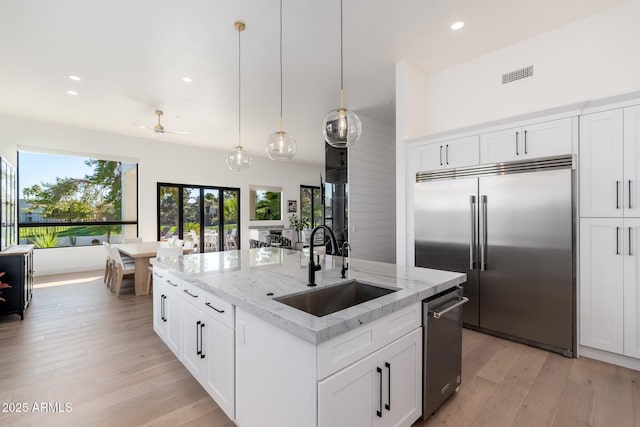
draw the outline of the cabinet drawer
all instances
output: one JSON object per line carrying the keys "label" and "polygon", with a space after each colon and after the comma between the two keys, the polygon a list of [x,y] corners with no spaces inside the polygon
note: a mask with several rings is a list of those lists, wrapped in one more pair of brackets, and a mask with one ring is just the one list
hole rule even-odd
{"label": "cabinet drawer", "polygon": [[340,335],[322,343],[318,347],[318,380],[322,379],[358,360],[378,349],[381,345],[380,334],[380,321],[376,320]]}
{"label": "cabinet drawer", "polygon": [[214,295],[207,292],[203,301],[199,301],[204,304],[203,310],[206,314],[215,319],[223,325],[231,329],[234,329],[234,306],[230,303]]}
{"label": "cabinet drawer", "polygon": [[200,288],[196,286],[186,282],[182,283],[182,288],[181,295],[183,300],[188,302],[194,305],[200,309],[204,306],[205,300],[206,292]]}
{"label": "cabinet drawer", "polygon": [[383,318],[381,324],[381,345],[383,346],[405,335],[422,324],[422,315],[421,303],[417,303],[397,311]]}
{"label": "cabinet drawer", "polygon": [[162,283],[166,285],[170,292],[180,292],[183,286],[183,281],[165,270],[154,268],[153,271],[153,279],[155,283]]}

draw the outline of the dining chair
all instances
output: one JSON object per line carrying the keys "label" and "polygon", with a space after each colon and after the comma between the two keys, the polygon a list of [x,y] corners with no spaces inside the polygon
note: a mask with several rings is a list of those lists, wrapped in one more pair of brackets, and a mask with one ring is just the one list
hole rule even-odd
{"label": "dining chair", "polygon": [[[156,258],[166,257],[171,256],[178,256],[183,255],[183,247],[172,245],[174,246],[159,246],[156,251]],[[151,292],[152,286],[153,266],[148,266],[147,278],[145,286],[145,294],[149,294]]]}
{"label": "dining chair", "polygon": [[173,241],[173,245],[175,246],[182,247],[184,243],[184,240],[180,239],[176,239]]}
{"label": "dining chair", "polygon": [[102,242],[106,252],[106,260],[104,274],[104,282],[108,288],[111,288],[111,282],[113,270],[114,263],[113,259],[112,254],[111,244],[107,242]]}
{"label": "dining chair", "polygon": [[123,262],[123,260],[118,249],[111,246],[112,257],[114,261],[114,267],[112,279],[112,284],[111,288],[115,293],[118,298],[120,291],[123,279],[125,275],[130,275],[135,274],[135,263]]}
{"label": "dining chair", "polygon": [[195,247],[195,244],[193,240],[185,240],[183,246],[186,249],[191,249]]}

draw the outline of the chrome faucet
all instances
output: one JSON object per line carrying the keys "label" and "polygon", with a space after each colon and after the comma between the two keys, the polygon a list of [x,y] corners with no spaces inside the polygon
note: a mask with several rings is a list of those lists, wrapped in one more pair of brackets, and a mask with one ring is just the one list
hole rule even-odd
{"label": "chrome faucet", "polygon": [[337,244],[334,233],[330,228],[325,225],[318,225],[312,229],[310,236],[309,249],[309,269],[308,274],[309,282],[307,286],[316,286],[315,281],[315,272],[321,270],[321,266],[318,255],[318,262],[316,266],[314,259],[314,255],[313,251],[314,245],[314,238],[315,234],[318,230],[322,228],[328,231],[329,233],[332,245],[332,251],[337,251]]}
{"label": "chrome faucet", "polygon": [[341,248],[342,261],[341,276],[342,278],[346,278],[345,272],[349,269],[349,265],[347,262],[345,267],[345,254],[346,253],[345,249],[348,248],[349,251],[351,251],[351,247],[348,241],[344,241]]}

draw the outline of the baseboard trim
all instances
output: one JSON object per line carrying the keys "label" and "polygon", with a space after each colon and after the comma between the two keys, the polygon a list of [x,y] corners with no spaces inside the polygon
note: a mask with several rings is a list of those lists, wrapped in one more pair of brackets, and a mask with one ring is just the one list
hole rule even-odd
{"label": "baseboard trim", "polygon": [[640,359],[630,357],[592,348],[591,347],[579,346],[579,357],[586,357],[605,362],[631,369],[638,371],[640,371]]}

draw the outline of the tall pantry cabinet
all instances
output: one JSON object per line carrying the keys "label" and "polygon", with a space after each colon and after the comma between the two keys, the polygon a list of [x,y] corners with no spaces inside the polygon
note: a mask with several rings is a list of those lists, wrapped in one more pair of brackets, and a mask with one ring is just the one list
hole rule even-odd
{"label": "tall pantry cabinet", "polygon": [[640,264],[638,260],[640,246],[640,105],[583,115],[580,118],[580,339],[580,345],[640,359]]}

